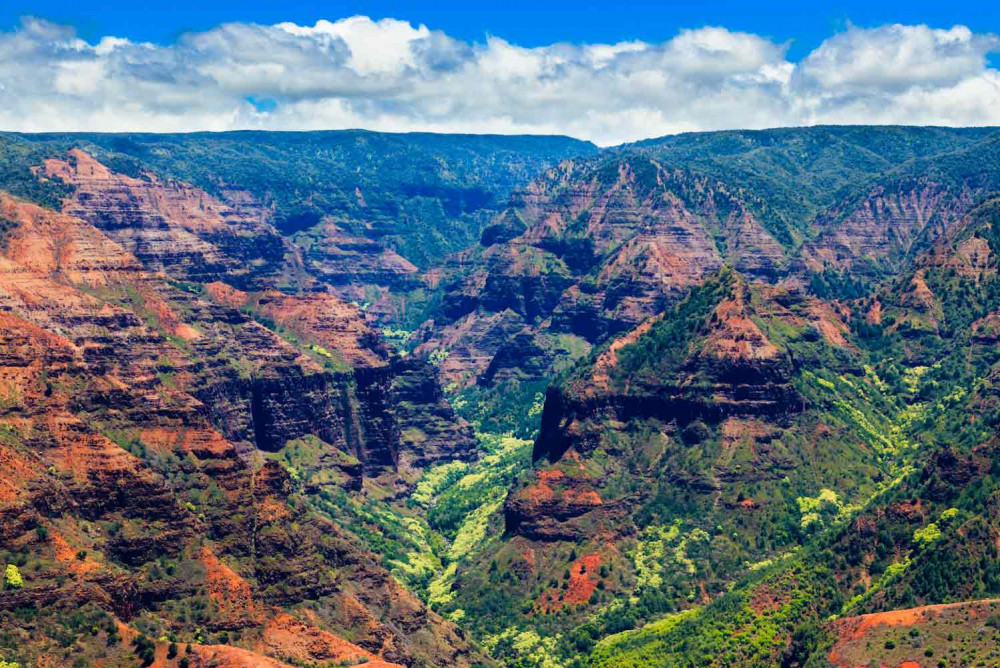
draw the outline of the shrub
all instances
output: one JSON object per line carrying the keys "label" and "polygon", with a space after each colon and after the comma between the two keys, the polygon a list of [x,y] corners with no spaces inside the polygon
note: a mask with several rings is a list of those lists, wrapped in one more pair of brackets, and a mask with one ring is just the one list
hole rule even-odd
{"label": "shrub", "polygon": [[5,569],[4,582],[4,589],[19,589],[23,587],[23,579],[17,566],[13,564],[8,564]]}
{"label": "shrub", "polygon": [[930,523],[925,527],[917,529],[913,535],[914,540],[919,546],[923,547],[928,545],[941,538],[941,532],[938,526],[934,523]]}
{"label": "shrub", "polygon": [[150,666],[155,660],[155,644],[151,639],[144,635],[140,635],[132,642],[136,655],[140,660],[142,667]]}

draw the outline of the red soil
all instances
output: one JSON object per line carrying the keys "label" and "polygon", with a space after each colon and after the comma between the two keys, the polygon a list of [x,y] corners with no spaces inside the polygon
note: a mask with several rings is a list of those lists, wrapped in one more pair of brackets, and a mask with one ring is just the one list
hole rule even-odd
{"label": "red soil", "polygon": [[247,304],[249,300],[249,296],[247,293],[227,285],[221,282],[215,282],[207,283],[204,287],[207,294],[217,303],[237,309],[241,308]]}
{"label": "red soil", "polygon": [[598,584],[600,567],[602,563],[602,557],[595,553],[580,557],[569,568],[570,576],[567,589],[552,588],[543,593],[536,602],[535,607],[539,612],[546,613],[556,612],[566,605],[574,605],[587,603]]}
{"label": "red soil", "polygon": [[550,484],[562,480],[564,476],[563,472],[557,469],[544,469],[537,472],[536,476],[537,482],[525,488],[522,493],[524,497],[536,502],[540,503],[552,500],[557,495]]}
{"label": "red soil", "polygon": [[202,549],[199,560],[205,568],[206,574],[206,584],[210,598],[219,608],[221,614],[228,618],[240,619],[255,616],[257,607],[253,599],[250,584],[227,565],[219,560],[207,546]]}
{"label": "red soil", "polygon": [[647,320],[623,336],[613,341],[607,350],[599,355],[594,367],[592,380],[593,384],[603,389],[609,389],[610,378],[609,374],[610,370],[617,366],[618,360],[617,352],[623,348],[634,343],[651,329],[652,327],[662,316],[658,315]]}
{"label": "red soil", "polygon": [[[978,617],[985,617],[991,611],[991,604],[1000,602],[1000,599],[933,605],[875,613],[840,619],[835,622],[835,628],[840,637],[828,655],[829,662],[838,668],[852,668],[852,662],[845,657],[845,653],[849,653],[850,648],[864,642],[866,635],[874,629],[881,626],[898,627],[909,627],[945,612],[965,608]],[[919,662],[907,661],[899,668],[921,668]]]}
{"label": "red soil", "polygon": [[722,301],[715,310],[713,328],[706,338],[704,346],[704,352],[719,359],[762,360],[775,358],[779,354],[779,350],[767,337],[750,316],[748,288],[742,282],[736,282],[732,298]]}
{"label": "red soil", "polygon": [[305,623],[286,613],[278,613],[265,627],[261,644],[261,649],[269,653],[297,663],[309,664],[329,662],[348,665],[361,665],[371,668],[397,665],[383,662],[373,654],[331,633]]}

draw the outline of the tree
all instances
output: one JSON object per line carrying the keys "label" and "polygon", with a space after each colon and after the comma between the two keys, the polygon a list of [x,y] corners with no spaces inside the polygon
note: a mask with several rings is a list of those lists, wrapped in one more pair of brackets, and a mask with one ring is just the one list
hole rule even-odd
{"label": "tree", "polygon": [[4,579],[4,589],[19,589],[23,587],[23,579],[17,566],[13,564],[8,564],[6,567]]}
{"label": "tree", "polygon": [[913,535],[914,540],[919,546],[924,547],[937,540],[942,536],[941,532],[936,523],[931,523],[924,527],[920,528],[915,531]]}
{"label": "tree", "polygon": [[145,667],[153,664],[155,660],[155,644],[151,639],[144,635],[138,635],[132,643],[135,651],[136,656],[140,659],[141,665]]}

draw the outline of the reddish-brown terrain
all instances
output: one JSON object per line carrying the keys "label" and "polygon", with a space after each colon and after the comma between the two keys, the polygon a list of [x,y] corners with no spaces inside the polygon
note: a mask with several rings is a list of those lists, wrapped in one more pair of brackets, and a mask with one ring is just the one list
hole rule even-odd
{"label": "reddish-brown terrain", "polygon": [[571,564],[568,570],[569,576],[565,581],[565,589],[555,588],[547,590],[540,596],[535,605],[538,612],[549,613],[557,612],[565,606],[572,606],[587,603],[600,581],[599,570],[602,560],[600,554],[590,554],[579,558]]}
{"label": "reddish-brown terrain", "polygon": [[828,654],[829,663],[837,668],[854,668],[859,665],[877,665],[892,668],[926,668],[939,665],[939,661],[945,661],[947,665],[963,665],[967,662],[983,661],[982,665],[993,665],[1000,661],[1000,646],[995,637],[995,628],[986,624],[991,615],[995,618],[1000,608],[1000,600],[989,600],[932,605],[900,610],[895,610],[839,619],[833,625],[838,639]]}
{"label": "reddish-brown terrain", "polygon": [[[181,639],[231,633],[243,648],[192,643],[192,665],[285,665],[282,661],[335,661],[468,663],[475,654],[458,632],[397,583],[337,525],[305,508],[284,468],[261,454],[307,434],[362,461],[355,474],[395,478],[399,459],[472,457],[469,431],[433,394],[414,397],[398,414],[392,385],[435,382],[416,364],[398,366],[358,310],[307,278],[308,293],[277,292],[278,284],[296,271],[291,249],[256,213],[238,212],[187,185],[115,174],[80,151],[46,163],[46,173],[75,183],[76,194],[59,213],[0,194],[2,217],[17,224],[8,234],[0,262],[0,508],[3,547],[29,555],[24,588],[4,595],[2,609],[35,606],[57,617],[79,606],[102,611],[126,625],[152,617]],[[434,434],[449,434],[445,454],[438,454],[436,440],[421,444],[419,454],[402,456],[401,429],[422,427]],[[43,634],[24,639],[27,650],[39,664],[64,660]],[[193,602],[210,610],[207,621],[195,623],[176,611]],[[283,612],[284,607],[312,600],[311,611]]]}
{"label": "reddish-brown terrain", "polygon": [[[1000,187],[994,138],[985,130],[898,129],[818,129],[712,135],[704,153],[689,148],[705,138],[682,136],[570,159],[531,180],[509,179],[486,191],[450,169],[449,159],[389,150],[383,190],[364,166],[380,141],[435,142],[436,138],[358,136],[353,161],[337,165],[336,136],[295,132],[277,140],[246,136],[148,137],[40,140],[0,137],[0,147],[26,162],[0,176],[0,285],[0,551],[23,579],[0,596],[8,653],[29,665],[361,665],[373,666],[490,665],[477,640],[501,663],[543,658],[562,666],[622,654],[626,666],[698,656],[700,665],[803,665],[807,653],[840,665],[930,666],[995,661],[995,626],[980,604],[883,613],[822,624],[833,615],[992,595],[998,549],[991,432],[997,423],[996,215],[985,195]],[[441,182],[424,182],[437,164]]]}

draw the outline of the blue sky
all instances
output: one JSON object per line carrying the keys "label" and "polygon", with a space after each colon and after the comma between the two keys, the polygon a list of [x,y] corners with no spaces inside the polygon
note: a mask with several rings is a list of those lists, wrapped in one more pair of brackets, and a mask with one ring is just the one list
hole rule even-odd
{"label": "blue sky", "polygon": [[111,35],[166,44],[185,31],[203,31],[225,22],[238,22],[314,24],[318,19],[337,19],[357,14],[380,18],[405,19],[471,42],[482,41],[489,33],[524,46],[539,46],[561,41],[597,43],[640,39],[653,43],[666,41],[682,29],[709,25],[755,33],[780,42],[791,41],[789,58],[800,59],[830,35],[851,23],[868,28],[888,23],[925,24],[942,29],[961,23],[977,32],[1000,31],[1000,2],[927,1],[923,0],[812,2],[790,0],[782,2],[753,2],[733,0],[670,2],[557,1],[505,0],[494,2],[449,0],[434,2],[408,0],[323,2],[316,0],[269,1],[261,0],[176,0],[153,3],[133,0],[97,0],[91,3],[74,0],[4,0],[0,5],[0,26],[12,29],[23,15],[32,15],[75,26],[82,37],[90,39]]}
{"label": "blue sky", "polygon": [[0,131],[160,131],[365,128],[389,131],[567,134],[605,145],[687,131],[829,124],[1000,125],[1000,3],[930,2],[751,3],[742,1],[612,4],[504,0],[492,3],[419,3],[409,0],[328,3],[208,0],[144,3],[133,0],[0,0]]}

